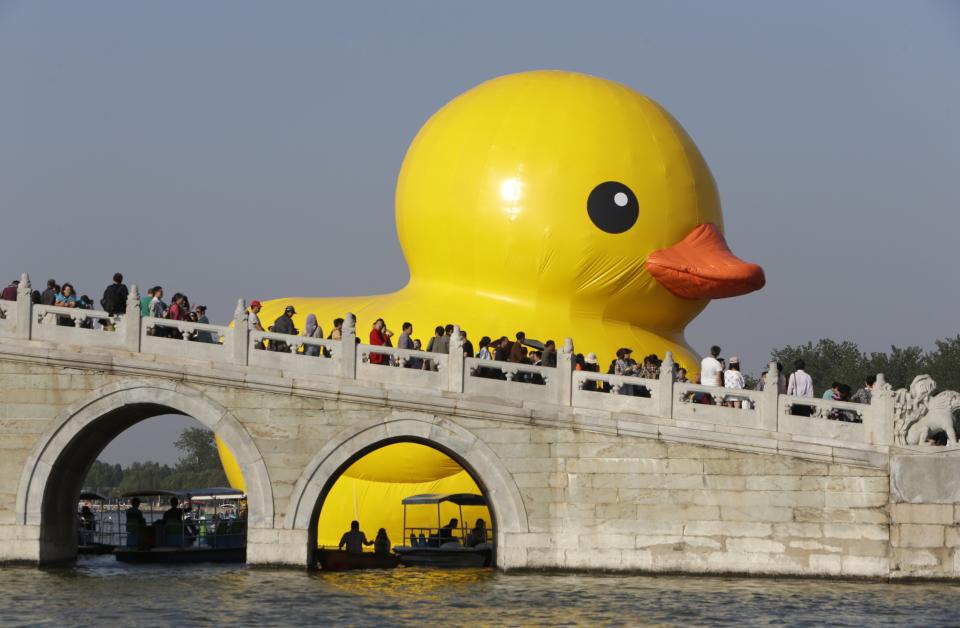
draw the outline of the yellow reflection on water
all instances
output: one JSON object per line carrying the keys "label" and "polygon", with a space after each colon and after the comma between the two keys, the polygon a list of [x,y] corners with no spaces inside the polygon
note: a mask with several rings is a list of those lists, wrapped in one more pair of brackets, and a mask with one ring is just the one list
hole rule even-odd
{"label": "yellow reflection on water", "polygon": [[363,570],[347,572],[315,572],[313,576],[331,588],[355,595],[369,597],[391,597],[438,601],[456,596],[458,592],[468,593],[472,588],[489,582],[495,577],[496,571],[488,568],[466,569],[437,569],[413,567],[400,567],[392,570]]}

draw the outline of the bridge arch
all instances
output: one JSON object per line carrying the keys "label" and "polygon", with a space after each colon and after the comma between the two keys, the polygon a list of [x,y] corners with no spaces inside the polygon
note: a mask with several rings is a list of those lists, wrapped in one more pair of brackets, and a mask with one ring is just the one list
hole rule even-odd
{"label": "bridge arch", "polygon": [[433,447],[450,456],[468,471],[487,497],[496,529],[497,567],[509,567],[509,558],[504,550],[506,535],[528,532],[527,515],[520,492],[512,476],[491,448],[478,437],[449,419],[433,415],[411,412],[395,412],[384,419],[348,427],[327,443],[308,465],[294,487],[284,521],[284,528],[307,531],[308,547],[316,547],[317,524],[324,499],[340,475],[354,462],[373,450],[395,442],[415,442]]}
{"label": "bridge arch", "polygon": [[68,406],[53,420],[32,451],[23,468],[16,497],[16,522],[40,527],[39,559],[40,563],[71,559],[75,554],[75,522],[76,498],[87,470],[105,446],[127,428],[145,419],[162,414],[183,414],[191,417],[216,433],[233,450],[247,483],[248,523],[250,528],[273,527],[274,509],[272,488],[266,466],[250,434],[226,408],[192,387],[172,381],[131,379],[105,386]]}

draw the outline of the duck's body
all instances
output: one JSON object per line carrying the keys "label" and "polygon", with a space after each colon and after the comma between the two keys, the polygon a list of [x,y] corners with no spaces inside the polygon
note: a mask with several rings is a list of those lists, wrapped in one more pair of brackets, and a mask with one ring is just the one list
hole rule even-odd
{"label": "duck's body", "polygon": [[[314,312],[326,331],[332,320],[352,311],[357,317],[357,334],[365,342],[374,319],[381,318],[398,334],[403,322],[414,323],[414,337],[427,343],[436,325],[460,324],[475,345],[481,336],[512,336],[519,330],[538,340],[573,338],[577,352],[596,352],[604,361],[612,358],[619,347],[628,347],[639,354],[673,352],[676,361],[697,371],[697,354],[684,342],[683,329],[713,298],[742,294],[763,286],[763,271],[734,257],[723,243],[720,204],[714,181],[699,151],[678,123],[653,101],[621,85],[583,74],[540,71],[506,76],[484,83],[450,102],[424,125],[409,149],[398,179],[396,206],[397,232],[412,275],[407,286],[392,294],[364,297],[278,299],[264,304],[261,320],[270,321],[292,303],[301,317]],[[343,263],[364,264],[362,253]]]}

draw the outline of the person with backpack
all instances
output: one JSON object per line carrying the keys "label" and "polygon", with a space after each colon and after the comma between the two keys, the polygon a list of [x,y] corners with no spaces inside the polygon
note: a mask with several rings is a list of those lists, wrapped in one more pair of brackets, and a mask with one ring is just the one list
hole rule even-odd
{"label": "person with backpack", "polygon": [[127,299],[129,294],[127,286],[123,283],[123,276],[120,272],[113,275],[113,282],[105,290],[100,303],[104,311],[113,316],[120,315],[125,313]]}

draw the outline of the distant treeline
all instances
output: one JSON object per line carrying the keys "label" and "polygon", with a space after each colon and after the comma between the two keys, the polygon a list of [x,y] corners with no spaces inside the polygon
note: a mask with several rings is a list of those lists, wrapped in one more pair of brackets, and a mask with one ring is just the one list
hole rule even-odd
{"label": "distant treeline", "polygon": [[960,390],[960,334],[956,337],[936,341],[933,351],[927,351],[918,346],[902,347],[892,346],[889,352],[864,353],[854,342],[825,339],[796,346],[788,346],[771,351],[771,359],[782,363],[786,374],[792,372],[795,361],[802,358],[806,365],[805,369],[813,378],[818,392],[830,387],[833,382],[847,383],[854,390],[861,387],[867,376],[883,373],[886,379],[895,389],[909,386],[915,376],[928,373],[936,382],[939,390]]}
{"label": "distant treeline", "polygon": [[120,464],[109,464],[96,460],[83,482],[84,489],[113,497],[129,491],[148,489],[187,489],[228,485],[215,445],[213,432],[203,428],[188,428],[182,431],[175,445],[183,454],[175,466],[171,466],[150,461],[134,463],[123,468]]}

